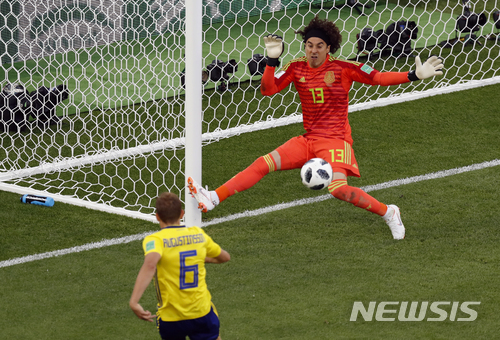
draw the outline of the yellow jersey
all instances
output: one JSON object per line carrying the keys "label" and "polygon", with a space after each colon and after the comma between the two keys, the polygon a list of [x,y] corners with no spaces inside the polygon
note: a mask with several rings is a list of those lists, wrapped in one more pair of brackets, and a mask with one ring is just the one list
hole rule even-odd
{"label": "yellow jersey", "polygon": [[158,302],[158,315],[164,321],[176,321],[194,319],[204,316],[210,312],[211,306],[211,295],[207,288],[205,279],[206,275],[205,262],[205,257],[218,257],[221,252],[221,247],[217,244],[199,227],[170,226],[144,238],[143,247],[145,255],[154,252],[158,253],[162,256],[158,263],[154,280]]}

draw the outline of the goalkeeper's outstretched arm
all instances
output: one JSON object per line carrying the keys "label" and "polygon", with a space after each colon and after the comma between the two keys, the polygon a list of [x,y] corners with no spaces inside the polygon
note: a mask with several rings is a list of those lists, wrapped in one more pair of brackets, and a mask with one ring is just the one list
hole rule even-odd
{"label": "goalkeeper's outstretched arm", "polygon": [[427,59],[424,64],[422,64],[419,56],[415,56],[415,63],[416,69],[409,72],[408,75],[408,79],[411,81],[421,80],[425,79],[439,75],[439,76],[443,75],[444,64],[442,59],[436,56],[432,56]]}
{"label": "goalkeeper's outstretched arm", "polygon": [[388,86],[402,84],[407,82],[421,80],[436,76],[441,76],[443,73],[444,64],[442,59],[436,56],[430,56],[423,65],[421,62],[420,57],[416,56],[415,59],[415,69],[408,72],[381,72],[376,75],[373,80],[375,85]]}
{"label": "goalkeeper's outstretched arm", "polygon": [[282,37],[275,34],[270,34],[263,37],[267,55],[267,64],[264,70],[264,73],[261,80],[261,93],[266,96],[270,96],[281,91],[293,81],[293,75],[290,73],[282,73],[279,77],[275,77],[275,73],[276,67],[278,67],[280,63],[279,58],[282,54],[284,49],[284,43]]}
{"label": "goalkeeper's outstretched arm", "polygon": [[284,48],[284,44],[283,39],[281,36],[274,34],[269,34],[263,38],[266,50],[267,56],[267,65],[275,67],[279,66],[279,57],[283,54]]}

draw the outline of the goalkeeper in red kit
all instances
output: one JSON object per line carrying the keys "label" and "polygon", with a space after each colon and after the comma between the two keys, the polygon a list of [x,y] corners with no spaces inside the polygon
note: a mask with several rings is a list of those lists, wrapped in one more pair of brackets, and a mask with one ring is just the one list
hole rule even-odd
{"label": "goalkeeper in red kit", "polygon": [[188,186],[191,193],[197,200],[202,211],[207,212],[232,195],[250,188],[269,173],[278,170],[287,170],[301,168],[306,161],[316,157],[324,159],[331,164],[333,171],[333,179],[328,188],[334,197],[381,216],[389,226],[394,239],[403,239],[405,235],[405,228],[402,222],[399,208],[395,205],[387,205],[379,201],[362,190],[348,185],[347,180],[349,176],[361,177],[352,146],[353,142],[348,117],[349,90],[354,81],[366,84],[386,86],[420,80],[443,74],[443,61],[434,55],[422,64],[419,57],[415,58],[415,70],[407,72],[380,72],[362,63],[338,59],[332,56],[340,47],[342,38],[339,30],[334,23],[326,19],[320,19],[316,16],[306,27],[296,33],[301,35],[305,46],[305,56],[291,61],[285,65],[281,71],[274,74],[285,45],[278,35],[267,35],[264,39],[268,60],[261,82],[261,93],[267,97],[279,92],[293,82],[300,96],[305,134],[291,139],[270,153],[258,158],[255,162],[213,192],[205,189],[192,178],[188,178]]}

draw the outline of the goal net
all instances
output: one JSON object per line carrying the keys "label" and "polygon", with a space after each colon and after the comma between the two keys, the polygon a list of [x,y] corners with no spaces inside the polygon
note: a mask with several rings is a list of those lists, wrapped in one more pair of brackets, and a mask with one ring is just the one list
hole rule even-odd
{"label": "goal net", "polygon": [[[49,195],[60,201],[145,219],[154,220],[154,198],[162,191],[172,191],[185,200],[185,172],[185,96],[184,85],[186,44],[185,6],[193,3],[178,0],[14,0],[0,2],[0,55],[2,78],[0,129],[0,190]],[[446,71],[444,76],[433,80],[389,87],[372,87],[360,84],[353,85],[350,102],[350,112],[437,94],[500,82],[500,25],[497,1],[404,1],[202,0],[203,71],[201,75],[203,145],[246,132],[301,122],[301,109],[293,86],[270,98],[260,95],[261,55],[266,55],[261,37],[272,32],[283,36],[286,45],[281,64],[303,55],[303,44],[294,32],[307,24],[315,15],[333,20],[341,30],[343,37],[342,47],[334,57],[367,63],[380,71],[407,71],[413,68],[415,55],[420,55],[424,61],[431,53],[444,57]]]}

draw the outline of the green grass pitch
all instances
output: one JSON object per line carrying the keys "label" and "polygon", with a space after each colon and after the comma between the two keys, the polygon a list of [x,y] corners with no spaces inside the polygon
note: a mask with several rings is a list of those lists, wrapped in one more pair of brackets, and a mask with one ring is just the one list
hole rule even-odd
{"label": "green grass pitch", "polygon": [[[334,199],[208,226],[205,230],[233,256],[228,264],[208,266],[208,285],[220,315],[222,339],[495,339],[498,334],[500,294],[498,290],[499,237],[500,213],[498,201],[500,166],[370,192],[381,201],[400,205],[408,237],[402,241],[393,241],[387,226],[379,217]],[[127,305],[143,256],[139,240],[127,243],[0,268],[0,326],[2,339],[159,339],[155,326],[137,319]],[[500,123],[497,100],[500,85],[494,85],[350,114],[355,150],[362,177],[350,180],[350,185],[365,186],[499,159]],[[0,192],[0,261],[156,230],[155,224],[56,203],[52,208],[21,204],[18,195]],[[204,147],[204,183],[215,188],[254,160],[302,131],[300,124],[242,135]],[[450,302],[478,301],[476,321],[409,322],[349,321],[354,301],[387,301]],[[301,184],[297,170],[270,174],[253,188],[232,197],[204,217],[206,221],[216,218],[326,193],[310,191]],[[150,285],[141,303],[150,310],[155,308],[154,291]],[[459,311],[456,317],[468,317]]]}
{"label": "green grass pitch", "polygon": [[[0,69],[0,76],[4,79],[25,84],[67,84],[72,95],[72,102],[68,104],[66,115],[100,109],[117,108],[172,96],[184,92],[180,86],[180,73],[185,67],[183,60],[185,41],[184,36],[178,32],[164,34],[136,40],[126,40],[108,45],[82,49],[39,59],[18,62]],[[263,34],[276,33],[283,35],[290,53],[281,62],[286,63],[294,57],[291,53],[300,53],[303,47],[301,42],[296,37],[294,31],[310,20],[315,15],[334,20],[342,31],[343,39],[342,49],[335,55],[345,59],[357,57],[356,34],[366,27],[371,27],[375,30],[384,29],[391,23],[404,19],[416,21],[419,28],[418,38],[411,43],[414,48],[432,47],[454,35],[456,18],[462,7],[451,2],[445,7],[441,1],[436,7],[436,1],[431,0],[422,5],[405,7],[405,1],[385,1],[361,1],[372,5],[364,10],[365,16],[359,16],[347,6],[331,8],[333,1],[324,1],[324,6],[311,5],[250,17],[243,17],[204,27],[203,66],[210,64],[213,59],[235,59],[240,67],[232,81],[245,81],[250,78],[246,62],[255,53],[264,53],[262,38]],[[493,24],[488,14],[488,22],[475,35],[491,34]],[[489,0],[485,5],[490,11],[496,8],[496,2]],[[214,88],[216,84],[209,82],[205,88]],[[34,86],[28,85],[30,91],[34,90]]]}
{"label": "green grass pitch", "polygon": [[[500,295],[498,274],[500,209],[498,205],[500,166],[369,192],[380,201],[400,206],[408,237],[402,241],[393,241],[388,228],[379,217],[334,199],[207,226],[206,231],[233,256],[225,265],[208,265],[208,285],[220,315],[222,339],[306,339],[494,339],[498,337]],[[127,305],[143,257],[140,240],[126,243],[19,264],[0,266],[0,338],[49,340],[70,339],[159,339],[155,326],[137,319]],[[350,114],[355,150],[362,177],[348,180],[351,185],[361,187],[500,159],[498,96],[500,85],[494,85]],[[13,259],[154,231],[156,224],[57,203],[51,208],[22,204],[16,194],[0,192],[0,263]],[[69,84],[90,90],[86,100],[100,107],[112,106],[109,96],[95,97],[90,89],[102,82],[120,83],[121,76],[168,57],[181,58],[181,52],[172,51],[134,63],[129,60],[115,62],[115,56],[150,50],[157,41],[142,40],[125,47],[116,45],[57,56],[41,65],[47,72],[34,73],[33,81],[40,81],[42,73],[52,82],[63,81],[51,77],[54,62],[68,74],[91,74],[88,83]],[[203,183],[215,189],[258,157],[271,151],[293,136],[303,133],[302,125],[297,124],[226,139],[203,148]],[[437,302],[479,301],[476,321],[409,322],[349,321],[355,301]],[[327,193],[310,191],[301,184],[298,170],[269,174],[252,189],[234,196],[203,217],[205,221]],[[499,45],[491,41],[484,42],[487,49],[456,46],[451,50],[425,46],[441,41],[455,23],[450,22],[420,35],[415,44],[422,55],[437,53],[446,59],[446,80],[453,84],[466,74],[478,71],[478,76],[498,76],[499,64],[490,60],[499,53]],[[230,105],[228,109],[243,120],[254,121],[244,113],[275,106],[275,118],[295,112],[297,107],[279,108],[280,99],[262,99],[255,84],[244,82],[223,95],[206,88],[203,105],[205,114],[204,131],[213,131],[217,126],[232,127],[237,123],[216,107],[222,102],[244,102],[249,105]],[[123,119],[134,107],[124,108],[109,121],[101,120],[113,111],[97,110],[84,115],[86,125],[75,125],[75,130],[109,131],[109,138],[114,139]],[[163,101],[153,101],[138,106],[140,115],[152,114],[157,124],[174,125],[171,114],[182,111],[178,103],[169,108]],[[245,44],[237,43],[240,54],[230,56],[244,61],[254,53],[263,53],[259,37],[263,30]],[[407,60],[382,59],[372,63],[376,69],[400,70]],[[137,121],[128,129],[145,129],[138,141],[146,140],[156,127]],[[268,29],[281,31],[291,37],[289,21],[283,26],[267,16]],[[154,290],[151,284],[141,302],[149,310],[155,309]],[[207,37],[231,38],[235,33],[215,28],[207,31]],[[406,13],[384,11],[378,6],[383,22],[398,19]],[[375,24],[377,17],[369,15],[356,21],[356,29]],[[435,21],[440,15],[438,10],[428,14],[423,3],[421,21]],[[55,180],[76,187],[79,177],[55,176]],[[352,57],[354,37],[348,36],[342,55]],[[5,79],[17,80],[20,63],[4,74]],[[134,87],[166,86],[144,82],[147,77],[134,80]],[[64,124],[61,133],[53,137],[59,140],[67,134],[71,144],[75,139]],[[429,89],[435,80],[412,85],[419,90]],[[141,97],[140,93],[123,104],[155,99]],[[162,159],[157,163],[165,169],[178,166]],[[180,70],[152,69],[151,74],[173,73]],[[92,142],[109,148],[112,142],[104,138]],[[161,171],[153,170],[147,176],[165,176]],[[213,51],[226,49],[223,44],[214,44]],[[452,19],[458,14],[446,11],[443,15]],[[355,30],[350,20],[344,30]],[[104,169],[115,175],[123,171],[117,166],[117,171]],[[488,9],[493,9],[497,2],[488,1]],[[233,49],[235,38],[225,40]],[[112,97],[126,97],[122,92],[115,92]],[[284,100],[292,102],[294,94],[290,93]],[[344,9],[338,13],[344,18],[349,14]],[[369,88],[368,96],[381,89]],[[215,57],[206,53],[207,64]],[[244,66],[240,65],[239,77],[245,73]],[[430,35],[432,41],[423,41],[422,37]],[[21,140],[14,140],[14,146],[20,146]],[[426,1],[430,9],[435,1]],[[56,156],[60,150],[48,150]],[[468,317],[459,311],[456,317]],[[298,42],[291,49],[301,49]],[[450,314],[451,306],[443,307]],[[351,103],[359,99],[354,94]],[[8,156],[1,151],[0,158]]]}

